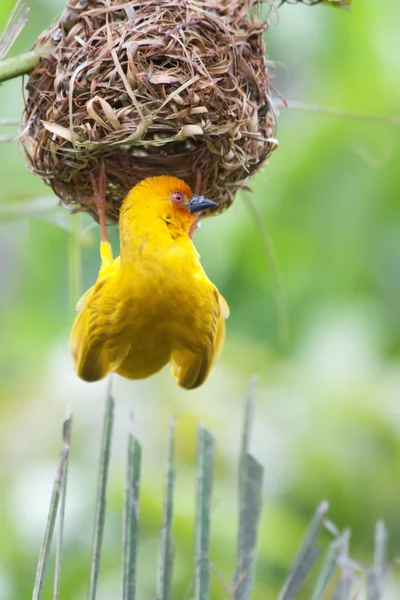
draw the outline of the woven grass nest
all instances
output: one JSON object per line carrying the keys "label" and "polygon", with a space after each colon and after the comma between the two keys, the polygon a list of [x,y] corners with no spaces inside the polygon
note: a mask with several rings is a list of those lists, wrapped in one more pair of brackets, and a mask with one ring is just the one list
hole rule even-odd
{"label": "woven grass nest", "polygon": [[50,47],[50,53],[43,58],[29,77],[20,137],[32,170],[51,186],[64,206],[89,213],[98,220],[92,182],[104,167],[106,179],[106,218],[117,223],[121,201],[130,188],[143,178],[161,174],[176,175],[218,203],[217,213],[229,207],[237,191],[264,162],[275,147],[275,118],[269,99],[269,82],[263,37],[267,25],[259,15],[259,0],[69,0],[60,21],[42,33],[37,43],[36,48]]}

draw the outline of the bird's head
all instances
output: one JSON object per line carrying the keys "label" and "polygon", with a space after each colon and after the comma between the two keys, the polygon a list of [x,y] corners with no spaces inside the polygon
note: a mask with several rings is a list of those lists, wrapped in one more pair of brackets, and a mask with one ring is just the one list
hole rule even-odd
{"label": "bird's head", "polygon": [[215,202],[193,193],[191,189],[184,181],[172,176],[157,176],[142,180],[128,194],[121,207],[121,219],[142,215],[146,220],[161,219],[172,229],[188,232],[203,210],[217,206]]}

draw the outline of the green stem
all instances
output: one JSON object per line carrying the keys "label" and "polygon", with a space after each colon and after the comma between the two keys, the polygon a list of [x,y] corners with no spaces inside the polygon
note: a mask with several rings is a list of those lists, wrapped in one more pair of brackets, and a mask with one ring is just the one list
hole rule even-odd
{"label": "green stem", "polygon": [[0,61],[0,83],[26,74],[29,74],[39,62],[42,57],[50,53],[50,47],[45,47],[39,50],[31,51],[17,56]]}

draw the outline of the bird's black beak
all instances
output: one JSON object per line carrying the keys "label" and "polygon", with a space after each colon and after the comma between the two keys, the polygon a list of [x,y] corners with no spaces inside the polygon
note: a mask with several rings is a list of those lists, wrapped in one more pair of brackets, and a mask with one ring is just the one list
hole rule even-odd
{"label": "bird's black beak", "polygon": [[218,206],[217,203],[204,197],[205,196],[201,196],[194,194],[191,199],[187,205],[187,207],[191,213],[199,212],[204,210]]}

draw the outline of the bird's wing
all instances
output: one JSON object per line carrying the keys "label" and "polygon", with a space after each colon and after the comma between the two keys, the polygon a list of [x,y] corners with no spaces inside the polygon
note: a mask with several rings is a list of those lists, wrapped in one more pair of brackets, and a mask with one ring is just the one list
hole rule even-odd
{"label": "bird's wing", "polygon": [[129,346],[123,342],[123,331],[125,326],[124,313],[124,302],[116,292],[116,276],[119,266],[119,258],[111,262],[112,256],[109,262],[103,261],[96,284],[85,293],[78,303],[77,307],[80,311],[73,325],[70,337],[70,350],[75,362],[76,371],[81,378],[87,381],[95,381],[101,379],[120,365],[129,351]]}
{"label": "bird's wing", "polygon": [[102,280],[95,285],[85,307],[78,315],[72,329],[70,339],[70,350],[74,358],[77,374],[86,381],[97,381],[118,368],[128,353],[130,346],[124,340],[125,319],[123,318],[124,310],[123,303],[111,289],[107,289],[106,281]]}
{"label": "bird's wing", "polygon": [[187,348],[178,350],[172,353],[171,360],[171,367],[172,373],[179,385],[186,389],[193,389],[200,386],[207,378],[215,358],[217,358],[221,351],[225,340],[225,320],[229,315],[229,308],[226,302],[217,289],[213,285],[212,289],[214,309],[212,313],[208,337],[202,347],[197,350]]}
{"label": "bird's wing", "polygon": [[220,293],[216,289],[217,295],[218,293],[219,313],[217,323],[214,345],[214,359],[218,358],[222,350],[225,340],[225,330],[226,332],[225,320],[229,317],[230,313],[229,307],[226,301]]}
{"label": "bird's wing", "polygon": [[118,270],[120,265],[120,257],[117,257],[114,261],[113,257],[112,248],[109,242],[101,241],[100,246],[101,266],[99,270],[98,279],[95,285],[88,289],[77,302],[76,309],[78,312],[83,310],[89,301],[94,291],[96,286],[105,281],[107,278]]}

